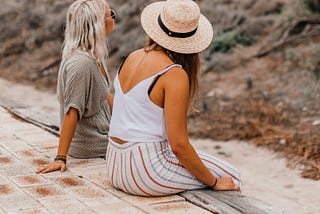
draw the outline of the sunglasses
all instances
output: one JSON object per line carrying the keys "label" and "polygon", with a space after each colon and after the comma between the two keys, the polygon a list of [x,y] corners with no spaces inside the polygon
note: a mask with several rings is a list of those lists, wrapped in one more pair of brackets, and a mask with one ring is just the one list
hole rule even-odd
{"label": "sunglasses", "polygon": [[106,17],[105,19],[106,21],[110,19],[111,19],[115,20],[116,16],[116,12],[112,9],[110,9],[110,17]]}

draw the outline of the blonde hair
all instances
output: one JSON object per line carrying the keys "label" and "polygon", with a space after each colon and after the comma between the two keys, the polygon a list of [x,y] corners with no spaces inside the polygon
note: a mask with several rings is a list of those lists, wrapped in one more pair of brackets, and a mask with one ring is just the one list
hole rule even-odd
{"label": "blonde hair", "polygon": [[72,52],[77,51],[82,51],[86,52],[90,55],[100,63],[102,62],[105,57],[107,57],[107,49],[105,39],[105,24],[106,4],[107,4],[105,0],[78,0],[73,3],[69,7],[67,16],[64,43],[63,42],[62,59],[67,58]]}

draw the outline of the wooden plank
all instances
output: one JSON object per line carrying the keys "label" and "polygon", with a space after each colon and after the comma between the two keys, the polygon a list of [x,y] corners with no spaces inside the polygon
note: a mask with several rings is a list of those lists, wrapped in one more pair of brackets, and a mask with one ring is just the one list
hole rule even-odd
{"label": "wooden plank", "polygon": [[1,97],[0,101],[0,105],[6,109],[14,116],[20,119],[33,124],[47,131],[48,131],[57,136],[59,136],[59,118],[54,117],[49,114],[38,109],[26,106],[22,105],[24,104],[19,104],[11,100],[6,99],[2,97]]}
{"label": "wooden plank", "polygon": [[188,201],[209,211],[213,213],[226,214],[267,214],[271,213],[278,214],[282,213],[281,211],[261,201],[242,194],[238,192],[234,191],[214,191],[206,189],[202,189],[200,190],[187,191],[179,194],[183,197]]}
{"label": "wooden plank", "polygon": [[59,136],[59,124],[57,120],[56,121],[57,118],[50,117],[50,115],[44,113],[38,110],[31,109],[25,108],[10,108],[9,111],[16,116],[39,127],[47,131],[48,131],[57,136]]}

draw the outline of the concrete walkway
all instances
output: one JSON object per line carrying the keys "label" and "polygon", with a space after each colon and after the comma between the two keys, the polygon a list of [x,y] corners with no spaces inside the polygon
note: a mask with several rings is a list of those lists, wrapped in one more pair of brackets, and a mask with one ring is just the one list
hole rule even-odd
{"label": "concrete walkway", "polygon": [[58,139],[57,137],[31,124],[14,117],[5,109],[0,106],[0,213],[93,213],[185,213],[183,214],[192,213],[208,213],[207,211],[188,202],[183,197],[176,195],[165,197],[155,197],[151,198],[132,196],[112,188],[106,178],[105,170],[106,164],[104,159],[89,159],[85,160],[81,159],[68,158],[68,170],[62,174],[60,171],[47,174],[36,174],[35,169],[41,164],[48,164],[56,154]]}

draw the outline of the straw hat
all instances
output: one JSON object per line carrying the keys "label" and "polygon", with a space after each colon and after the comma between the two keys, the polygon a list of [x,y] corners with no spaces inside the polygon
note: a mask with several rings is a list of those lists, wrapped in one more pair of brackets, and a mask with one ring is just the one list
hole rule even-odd
{"label": "straw hat", "polygon": [[147,35],[158,44],[167,49],[179,53],[188,54],[201,52],[210,45],[213,37],[213,29],[208,19],[201,14],[198,6],[193,0],[166,0],[168,1],[155,2],[149,5],[142,11],[141,18],[141,24]]}

